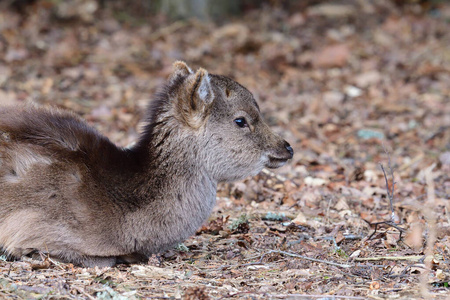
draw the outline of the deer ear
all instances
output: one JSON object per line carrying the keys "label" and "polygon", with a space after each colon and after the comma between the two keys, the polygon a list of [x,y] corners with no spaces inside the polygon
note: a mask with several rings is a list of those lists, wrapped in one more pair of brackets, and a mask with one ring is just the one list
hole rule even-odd
{"label": "deer ear", "polygon": [[205,122],[209,114],[210,108],[214,98],[214,95],[209,74],[205,69],[200,68],[195,74],[195,76],[190,76],[185,84],[184,94],[177,103],[178,110],[186,124],[195,129],[201,127]]}
{"label": "deer ear", "polygon": [[173,71],[170,76],[169,79],[170,82],[172,82],[178,78],[179,77],[186,76],[192,74],[193,74],[193,72],[185,62],[181,61],[176,61],[173,65]]}
{"label": "deer ear", "polygon": [[208,73],[204,68],[199,68],[195,75],[195,79],[193,87],[191,100],[191,104],[195,104],[190,106],[196,110],[196,107],[207,106],[213,102],[214,96],[213,90],[212,90],[210,78]]}

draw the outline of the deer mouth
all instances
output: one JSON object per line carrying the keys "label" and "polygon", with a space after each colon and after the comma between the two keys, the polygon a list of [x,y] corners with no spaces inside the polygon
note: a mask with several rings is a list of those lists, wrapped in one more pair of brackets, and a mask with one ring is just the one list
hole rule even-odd
{"label": "deer mouth", "polygon": [[289,159],[284,158],[280,158],[271,156],[267,157],[269,158],[268,162],[266,163],[265,167],[272,169],[278,168],[286,164],[288,160]]}

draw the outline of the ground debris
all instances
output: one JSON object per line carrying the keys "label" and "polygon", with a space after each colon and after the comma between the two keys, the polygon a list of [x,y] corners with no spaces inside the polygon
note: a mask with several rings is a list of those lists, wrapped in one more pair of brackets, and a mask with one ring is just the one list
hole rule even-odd
{"label": "ground debris", "polygon": [[[172,63],[179,58],[194,67],[204,67],[212,73],[231,76],[253,92],[270,127],[290,142],[296,153],[292,162],[277,171],[266,170],[241,182],[219,185],[217,204],[209,221],[181,247],[151,258],[147,264],[87,269],[54,261],[44,255],[40,259],[13,261],[0,255],[0,298],[139,299],[311,299],[328,297],[335,299],[430,298],[445,299],[449,293],[450,261],[450,122],[449,2],[440,1],[361,1],[348,1],[344,4],[308,1],[291,10],[283,9],[283,5],[246,11],[244,17],[219,24],[194,20],[171,22],[161,16],[139,21],[125,10],[118,12],[108,6],[91,6],[98,1],[82,1],[86,5],[75,10],[68,5],[54,9],[59,1],[36,1],[21,11],[0,9],[0,105],[8,105],[30,101],[71,109],[85,118],[114,142],[122,146],[133,144],[141,129],[140,118],[149,101],[170,72]],[[388,162],[385,149],[389,149],[390,163],[395,179],[387,183],[379,164]],[[433,3],[433,10],[426,10],[425,3]]]}

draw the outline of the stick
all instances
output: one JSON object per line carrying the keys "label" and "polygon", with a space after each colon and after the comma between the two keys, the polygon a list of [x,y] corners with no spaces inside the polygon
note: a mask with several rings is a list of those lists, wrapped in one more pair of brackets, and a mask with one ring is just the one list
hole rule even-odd
{"label": "stick", "polygon": [[335,295],[320,295],[300,294],[271,294],[270,297],[280,298],[285,299],[291,299],[304,298],[309,299],[313,298],[326,299],[352,299],[359,300],[368,299],[364,297],[353,296]]}
{"label": "stick", "polygon": [[298,299],[302,298],[309,299],[315,298],[324,299],[344,299],[361,300],[368,299],[364,297],[337,295],[321,295],[299,294],[272,294],[268,295],[268,294],[261,292],[257,292],[248,291],[244,292],[230,293],[223,297],[219,298],[219,300],[224,299],[228,299],[232,297],[243,295],[262,295],[269,298],[293,299]]}
{"label": "stick", "polygon": [[[391,216],[391,221],[394,222],[395,220],[395,215],[393,205],[393,196],[395,187],[394,176],[393,178],[393,173],[391,173],[392,179],[392,190],[390,191],[387,177],[383,164],[380,163],[380,166],[382,170],[384,175],[387,193],[390,204]],[[389,163],[390,165],[390,162]]]}
{"label": "stick", "polygon": [[364,219],[363,220],[370,226],[375,226],[374,232],[366,239],[369,240],[375,235],[376,231],[377,233],[378,226],[384,224],[394,228],[398,230],[400,233],[398,241],[400,241],[402,238],[402,234],[407,231],[406,230],[398,225],[391,221],[384,221],[372,223]]}
{"label": "stick", "polygon": [[[339,267],[344,268],[349,268],[353,267],[353,265],[345,264],[341,264],[313,258],[308,257],[284,251],[278,250],[271,250],[261,255],[260,254],[260,258],[258,262],[246,263],[247,264],[231,265],[221,266],[220,269],[224,269],[232,267],[238,267],[254,265],[261,265],[265,264],[262,261],[266,255],[273,253],[277,253],[289,256],[303,259],[315,262],[322,263]],[[257,255],[256,257],[248,258],[246,260],[252,259],[258,257]]]}
{"label": "stick", "polygon": [[394,172],[392,168],[390,155],[386,148],[383,146],[384,150],[388,157],[388,165],[390,173],[392,180],[392,189],[389,189],[389,182],[387,177],[386,172],[382,163],[379,164],[383,172],[386,186],[387,193],[390,205],[391,216],[389,221],[385,221],[374,223],[368,221],[363,219],[366,222],[371,226],[375,226],[374,231],[366,240],[370,240],[375,234],[377,232],[378,226],[384,224],[396,228],[400,233],[399,237],[398,242],[402,240],[402,234],[406,231],[402,227],[398,226],[395,221],[395,214],[393,206],[395,187]]}
{"label": "stick", "polygon": [[381,168],[383,172],[385,180],[387,193],[390,204],[391,214],[391,222],[395,223],[395,214],[393,206],[394,195],[395,187],[396,182],[395,181],[394,174],[391,163],[391,158],[389,153],[385,146],[383,145],[384,150],[386,154],[388,157],[388,165],[390,173],[392,180],[392,187],[391,192],[389,188],[388,180],[383,164],[380,163]]}
{"label": "stick", "polygon": [[[423,211],[424,217],[427,222],[428,234],[425,251],[424,251],[427,256],[433,255],[434,249],[434,245],[437,239],[436,218],[432,208],[436,207],[435,184],[434,185],[433,170],[435,166],[434,164],[425,170],[425,176],[427,187],[427,201]],[[420,283],[421,293],[424,298],[429,298],[430,294],[428,288],[428,277],[430,273],[432,261],[426,261],[426,270],[421,274]]]}
{"label": "stick", "polygon": [[345,264],[341,264],[313,258],[308,257],[284,251],[276,250],[270,250],[270,251],[262,255],[261,260],[263,259],[265,255],[273,253],[277,253],[289,256],[303,259],[315,262],[322,263],[338,267],[345,268],[349,268],[353,267],[353,265]]}
{"label": "stick", "polygon": [[430,261],[434,259],[434,256],[427,256],[419,255],[416,255],[412,256],[405,256],[389,257],[384,256],[376,257],[369,257],[363,258],[357,257],[352,260],[359,261],[378,261],[382,260],[399,261],[420,261],[424,259],[426,261]]}

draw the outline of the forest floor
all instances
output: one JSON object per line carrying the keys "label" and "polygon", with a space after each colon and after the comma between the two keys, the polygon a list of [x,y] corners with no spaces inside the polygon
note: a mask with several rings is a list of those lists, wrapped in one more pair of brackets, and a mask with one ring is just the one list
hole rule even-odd
{"label": "forest floor", "polygon": [[[147,264],[122,265],[112,268],[83,268],[54,262],[46,257],[43,262],[29,260],[11,261],[0,255],[0,298],[23,299],[140,299],[280,299],[285,298],[324,299],[446,299],[450,293],[450,4],[441,1],[432,9],[410,5],[397,6],[387,1],[355,1],[343,5],[317,4],[290,11],[274,7],[249,11],[243,16],[225,23],[202,22],[194,20],[170,22],[161,16],[136,18],[125,10],[107,9],[67,12],[48,1],[39,1],[18,11],[7,9],[0,10],[0,105],[30,101],[67,108],[80,114],[117,144],[124,146],[136,140],[139,130],[139,121],[154,93],[165,81],[175,60],[185,60],[192,68],[205,67],[209,72],[231,76],[253,92],[268,123],[294,147],[295,155],[290,164],[272,172],[265,172],[241,182],[220,186],[214,211],[208,222],[192,237],[176,249],[151,258]],[[393,216],[388,198],[393,198]]]}

